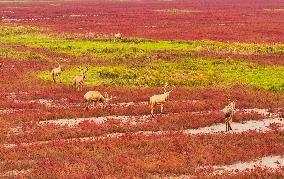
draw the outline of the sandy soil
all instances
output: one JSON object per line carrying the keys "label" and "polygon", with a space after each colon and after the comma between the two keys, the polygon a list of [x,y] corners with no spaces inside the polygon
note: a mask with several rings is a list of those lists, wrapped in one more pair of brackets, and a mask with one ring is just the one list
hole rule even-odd
{"label": "sandy soil", "polygon": [[213,170],[214,170],[213,174],[221,174],[225,172],[229,172],[232,174],[236,173],[237,171],[240,172],[249,169],[249,170],[254,169],[257,167],[264,168],[262,169],[268,168],[272,170],[276,170],[282,167],[284,167],[284,157],[282,156],[265,156],[265,157],[248,162],[239,162],[234,164],[221,166],[213,166]]}
{"label": "sandy soil", "polygon": [[[233,130],[229,132],[225,132],[225,124],[221,123],[210,126],[197,129],[191,129],[176,131],[140,131],[132,133],[131,134],[134,135],[140,134],[148,136],[151,135],[163,135],[171,133],[181,133],[189,135],[211,134],[219,134],[236,133],[240,133],[248,131],[265,132],[272,130],[274,130],[273,129],[269,127],[273,124],[274,124],[278,125],[280,130],[283,129],[284,123],[284,118],[267,118],[269,119],[260,120],[254,121],[256,120],[249,121],[242,123],[233,123],[232,126]],[[92,141],[100,139],[103,139],[111,137],[120,137],[126,134],[126,133],[112,133],[105,135],[102,136],[88,137],[79,138],[61,139],[61,141],[71,142],[74,141]],[[51,140],[49,141],[40,141],[28,143],[23,143],[20,145],[27,145],[27,146],[35,144],[46,144],[57,140]],[[10,148],[16,147],[18,145],[16,144],[3,144],[3,147]],[[131,133],[127,133],[127,134],[128,135]]]}

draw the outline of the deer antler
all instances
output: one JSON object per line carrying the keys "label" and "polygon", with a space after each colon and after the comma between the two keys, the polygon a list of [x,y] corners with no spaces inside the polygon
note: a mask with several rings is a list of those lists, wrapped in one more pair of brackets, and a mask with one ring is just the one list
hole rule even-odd
{"label": "deer antler", "polygon": [[55,62],[57,63],[59,67],[61,66],[59,62]]}
{"label": "deer antler", "polygon": [[113,97],[114,96],[110,96],[110,98],[107,92],[103,93],[105,94],[105,97],[107,101],[111,100]]}
{"label": "deer antler", "polygon": [[175,88],[175,86],[173,85],[171,90],[168,92],[172,92]]}
{"label": "deer antler", "polygon": [[167,93],[166,89],[168,85],[168,82],[166,82],[163,88],[165,93],[166,91]]}

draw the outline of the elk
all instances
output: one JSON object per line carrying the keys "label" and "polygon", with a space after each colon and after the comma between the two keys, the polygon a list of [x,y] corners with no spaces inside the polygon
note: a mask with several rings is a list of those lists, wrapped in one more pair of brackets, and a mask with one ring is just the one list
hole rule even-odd
{"label": "elk", "polygon": [[232,103],[229,98],[228,102],[229,100],[229,104],[222,110],[225,116],[225,118],[226,132],[227,132],[231,130],[232,130],[231,124],[232,124],[234,113],[235,115],[235,109],[236,101],[232,101]]}
{"label": "elk", "polygon": [[81,71],[81,74],[75,77],[74,77],[73,81],[73,85],[76,89],[77,88],[78,91],[80,91],[80,86],[82,89],[82,86],[84,82],[84,81],[86,78],[86,74],[88,70],[88,68],[87,66],[85,70],[82,70],[78,67]]}
{"label": "elk", "polygon": [[[57,68],[53,68],[51,72],[53,80],[53,82],[56,82],[56,78],[57,76],[60,77],[61,73],[63,70],[62,71],[62,66],[57,62],[58,63],[58,67]],[[61,78],[60,81],[61,83]]]}
{"label": "elk", "polygon": [[100,92],[96,91],[88,91],[84,96],[84,101],[86,104],[86,105],[85,109],[88,110],[90,102],[91,104],[92,102],[94,107],[94,103],[101,103],[105,105],[105,104],[113,98],[112,95],[110,98],[106,92],[104,97]]}
{"label": "elk", "polygon": [[168,85],[168,83],[166,83],[163,88],[164,92],[163,94],[155,95],[154,94],[151,98],[150,96],[149,105],[151,110],[151,114],[153,118],[154,116],[154,109],[156,105],[160,105],[160,110],[162,114],[163,112],[165,102],[169,99],[169,97],[170,93],[172,92],[174,88],[173,87],[170,91],[166,91],[168,90],[166,89]]}

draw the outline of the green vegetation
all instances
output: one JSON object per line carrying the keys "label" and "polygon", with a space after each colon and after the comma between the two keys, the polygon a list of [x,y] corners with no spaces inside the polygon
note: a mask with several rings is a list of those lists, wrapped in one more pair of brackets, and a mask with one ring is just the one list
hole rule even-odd
{"label": "green vegetation", "polygon": [[[200,58],[191,58],[190,51],[201,51],[205,50],[223,53],[231,52],[235,53],[256,54],[284,54],[284,44],[275,45],[261,44],[227,43],[211,41],[159,41],[131,38],[114,39],[110,38],[85,38],[81,35],[74,35],[68,34],[54,35],[46,33],[44,29],[39,29],[32,27],[12,27],[0,26],[0,42],[4,43],[8,46],[19,45],[25,45],[29,47],[43,48],[58,52],[69,54],[78,57],[88,57],[102,60],[107,62],[114,61],[119,65],[113,66],[90,67],[86,83],[92,85],[99,85],[103,84],[108,85],[137,86],[155,86],[163,84],[167,81],[171,84],[177,85],[196,86],[203,86],[214,85],[227,86],[236,83],[241,83],[251,85],[268,90],[283,90],[284,86],[284,66],[264,66],[248,62],[237,60]],[[11,49],[13,48],[4,48],[0,50],[0,56],[9,57],[17,59],[40,59],[45,57],[31,52],[18,52]],[[71,84],[73,77],[80,73],[75,67],[62,72],[63,84]],[[154,55],[154,52],[164,51],[169,52],[169,59],[179,57],[179,61],[165,61],[161,58]],[[44,80],[51,80],[50,72],[41,72],[38,76]],[[135,60],[140,60],[145,63],[136,63]]]}
{"label": "green vegetation", "polygon": [[56,52],[61,52],[73,55],[78,57],[82,57],[87,55],[96,58],[101,58],[114,59],[118,60],[124,57],[131,60],[136,57],[140,57],[152,51],[169,51],[167,50],[176,51],[201,51],[205,50],[210,51],[214,51],[220,53],[224,53],[228,52],[248,54],[284,54],[284,45],[282,44],[277,45],[261,44],[228,43],[212,41],[157,41],[138,39],[131,39],[125,38],[115,41],[111,38],[107,39],[103,39],[95,38],[87,40],[81,38],[81,36],[71,35],[57,35],[57,36],[45,34],[44,30],[31,27],[0,27],[0,41],[9,44],[22,44],[31,47],[45,48],[50,49]]}
{"label": "green vegetation", "polygon": [[1,57],[4,58],[10,58],[20,60],[37,60],[46,59],[48,58],[42,55],[40,55],[34,52],[28,51],[23,52],[17,51],[11,48],[0,48],[0,59]]}
{"label": "green vegetation", "polygon": [[34,27],[28,26],[0,26],[0,37],[6,38],[5,37],[19,36],[27,34],[33,35],[33,34],[42,32],[43,31],[39,29]]}
{"label": "green vegetation", "polygon": [[[149,65],[114,66],[89,67],[88,78],[85,84],[98,85],[112,85],[135,86],[154,86],[161,85],[167,82],[173,85],[200,86],[216,85],[225,86],[231,85],[235,83],[239,83],[251,85],[268,90],[284,90],[284,67],[264,66],[246,62],[231,60],[216,59],[216,60],[201,58],[196,59],[191,58],[177,62],[164,62],[158,61],[148,64]],[[71,69],[65,70],[62,75],[62,81],[66,84],[71,84],[73,77],[79,74],[78,69],[72,67]],[[46,71],[39,74],[39,77],[44,80],[52,80],[49,72]]]}

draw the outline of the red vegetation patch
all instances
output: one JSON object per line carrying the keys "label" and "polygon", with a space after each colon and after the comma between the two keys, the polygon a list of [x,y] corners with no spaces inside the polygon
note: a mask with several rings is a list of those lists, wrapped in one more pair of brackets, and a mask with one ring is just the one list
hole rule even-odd
{"label": "red vegetation patch", "polygon": [[[283,178],[284,174],[284,168],[282,168],[276,171],[272,171],[268,169],[264,169],[258,168],[252,171],[248,171],[242,172],[234,176],[234,178],[244,179],[251,178],[256,178],[254,179],[261,178]],[[225,177],[223,178],[231,177],[233,176],[228,174],[226,175],[222,175]]]}
{"label": "red vegetation patch", "polygon": [[[65,139],[83,137],[88,137],[99,136],[116,133],[128,133],[144,131],[176,131],[203,127],[210,126],[215,124],[224,122],[224,115],[220,112],[212,112],[210,113],[202,113],[198,114],[192,113],[185,113],[175,114],[163,116],[158,116],[154,118],[149,117],[145,122],[138,122],[135,124],[130,124],[131,121],[126,121],[124,122],[120,120],[109,118],[107,121],[101,124],[96,124],[98,123],[88,121],[82,122],[74,127],[49,125],[39,126],[33,120],[31,124],[26,122],[31,116],[24,114],[29,118],[22,117],[21,120],[26,123],[22,125],[20,133],[12,133],[8,136],[3,138],[3,142],[8,143],[31,142],[52,140],[59,139]],[[237,113],[234,119],[234,122],[239,122],[246,121],[263,119],[264,117],[262,115],[254,113]],[[32,113],[33,117],[41,118],[41,117],[46,114],[42,111],[36,111]],[[72,115],[72,113],[68,113],[62,112],[62,115]],[[47,112],[51,115],[53,113]]]}
{"label": "red vegetation patch", "polygon": [[145,0],[143,1],[127,1],[123,2],[113,1],[100,1],[69,2],[37,3],[33,2],[21,4],[17,3],[1,3],[0,14],[2,18],[2,23],[10,23],[35,25],[48,27],[57,32],[108,34],[120,32],[125,36],[149,38],[154,39],[187,39],[185,40],[208,39],[222,41],[231,41],[267,43],[284,43],[284,37],[283,24],[284,13],[274,10],[284,6],[283,1],[279,0],[272,1],[262,0],[256,0],[248,1],[244,0],[230,1],[221,0],[217,1],[206,0],[201,2],[199,1],[165,1]]}
{"label": "red vegetation patch", "polygon": [[122,137],[103,140],[98,140],[91,142],[84,142],[76,141],[72,143],[66,143],[58,141],[48,144],[35,145],[27,147],[17,147],[13,149],[8,149],[0,148],[1,155],[0,157],[3,162],[11,159],[26,160],[33,160],[38,162],[32,164],[31,162],[30,167],[35,170],[27,175],[35,178],[48,176],[51,177],[86,177],[91,176],[104,177],[108,176],[125,177],[143,177],[157,175],[169,176],[186,174],[201,175],[203,173],[195,173],[196,167],[219,165],[223,165],[240,161],[250,161],[261,156],[276,155],[283,155],[284,147],[283,142],[283,133],[276,132],[262,133],[247,132],[242,134],[238,134],[216,135],[212,136],[208,135],[190,136],[177,134],[173,135],[150,136],[138,135],[135,136],[129,135]]}
{"label": "red vegetation patch", "polygon": [[[204,127],[223,122],[224,116],[220,110],[228,103],[228,98],[237,100],[237,109],[254,108],[267,109],[283,117],[284,95],[280,92],[270,92],[246,86],[236,85],[230,88],[208,87],[177,87],[171,94],[165,106],[165,114],[159,114],[159,106],[155,110],[155,117],[133,124],[110,118],[105,123],[83,122],[74,127],[49,125],[38,127],[38,122],[51,120],[84,117],[95,117],[116,115],[121,116],[133,116],[150,115],[148,103],[149,97],[163,92],[161,87],[146,88],[97,86],[93,87],[84,86],[83,91],[79,92],[69,86],[38,80],[36,76],[36,71],[50,70],[58,64],[49,61],[32,59],[24,61],[18,61],[10,59],[0,59],[0,174],[15,170],[28,172],[21,174],[25,178],[100,178],[115,177],[120,178],[141,177],[195,175],[202,178],[204,173],[197,173],[196,169],[203,166],[224,165],[241,161],[249,161],[265,155],[284,155],[283,130],[277,125],[270,125],[272,130],[265,133],[245,132],[239,134],[185,135],[176,132],[180,130]],[[53,32],[61,32],[84,33],[91,36],[99,33],[108,34],[122,32],[124,36],[140,37],[158,39],[209,39],[223,41],[262,42],[269,43],[284,42],[283,13],[264,10],[278,8],[284,6],[283,1],[250,0],[252,1],[239,0],[232,2],[221,0],[192,1],[188,2],[176,1],[169,2],[152,0],[148,1],[107,2],[102,1],[66,2],[27,2],[1,3],[0,16],[2,23],[26,24],[50,27]],[[86,59],[82,59],[44,49],[18,46],[13,48],[19,51],[32,51],[61,62],[64,67],[82,64],[100,65],[104,63],[114,63]],[[284,65],[281,56],[271,55],[224,54],[217,54],[210,52],[191,52],[193,56],[207,56],[217,58],[227,57],[245,59],[262,64]],[[85,111],[83,104],[83,95],[89,90],[96,90],[118,96],[105,108],[95,108]],[[234,175],[238,178],[255,177],[280,177],[283,173],[256,170]],[[255,113],[237,112],[233,121],[238,122],[261,119],[268,117]],[[127,133],[122,137],[106,138],[90,141],[63,141],[67,139],[86,137],[104,136],[115,133]],[[138,131],[171,131],[166,135],[132,135]],[[4,143],[19,144],[18,146],[9,149],[3,146]],[[168,57],[162,52],[157,52],[158,59]],[[23,142],[37,142],[29,146],[19,145]],[[180,13],[173,13],[168,9],[177,9],[181,9]],[[70,59],[63,62],[59,58]],[[39,142],[53,140],[48,143]],[[172,60],[179,60],[178,56]],[[190,9],[187,13],[184,9]]]}

